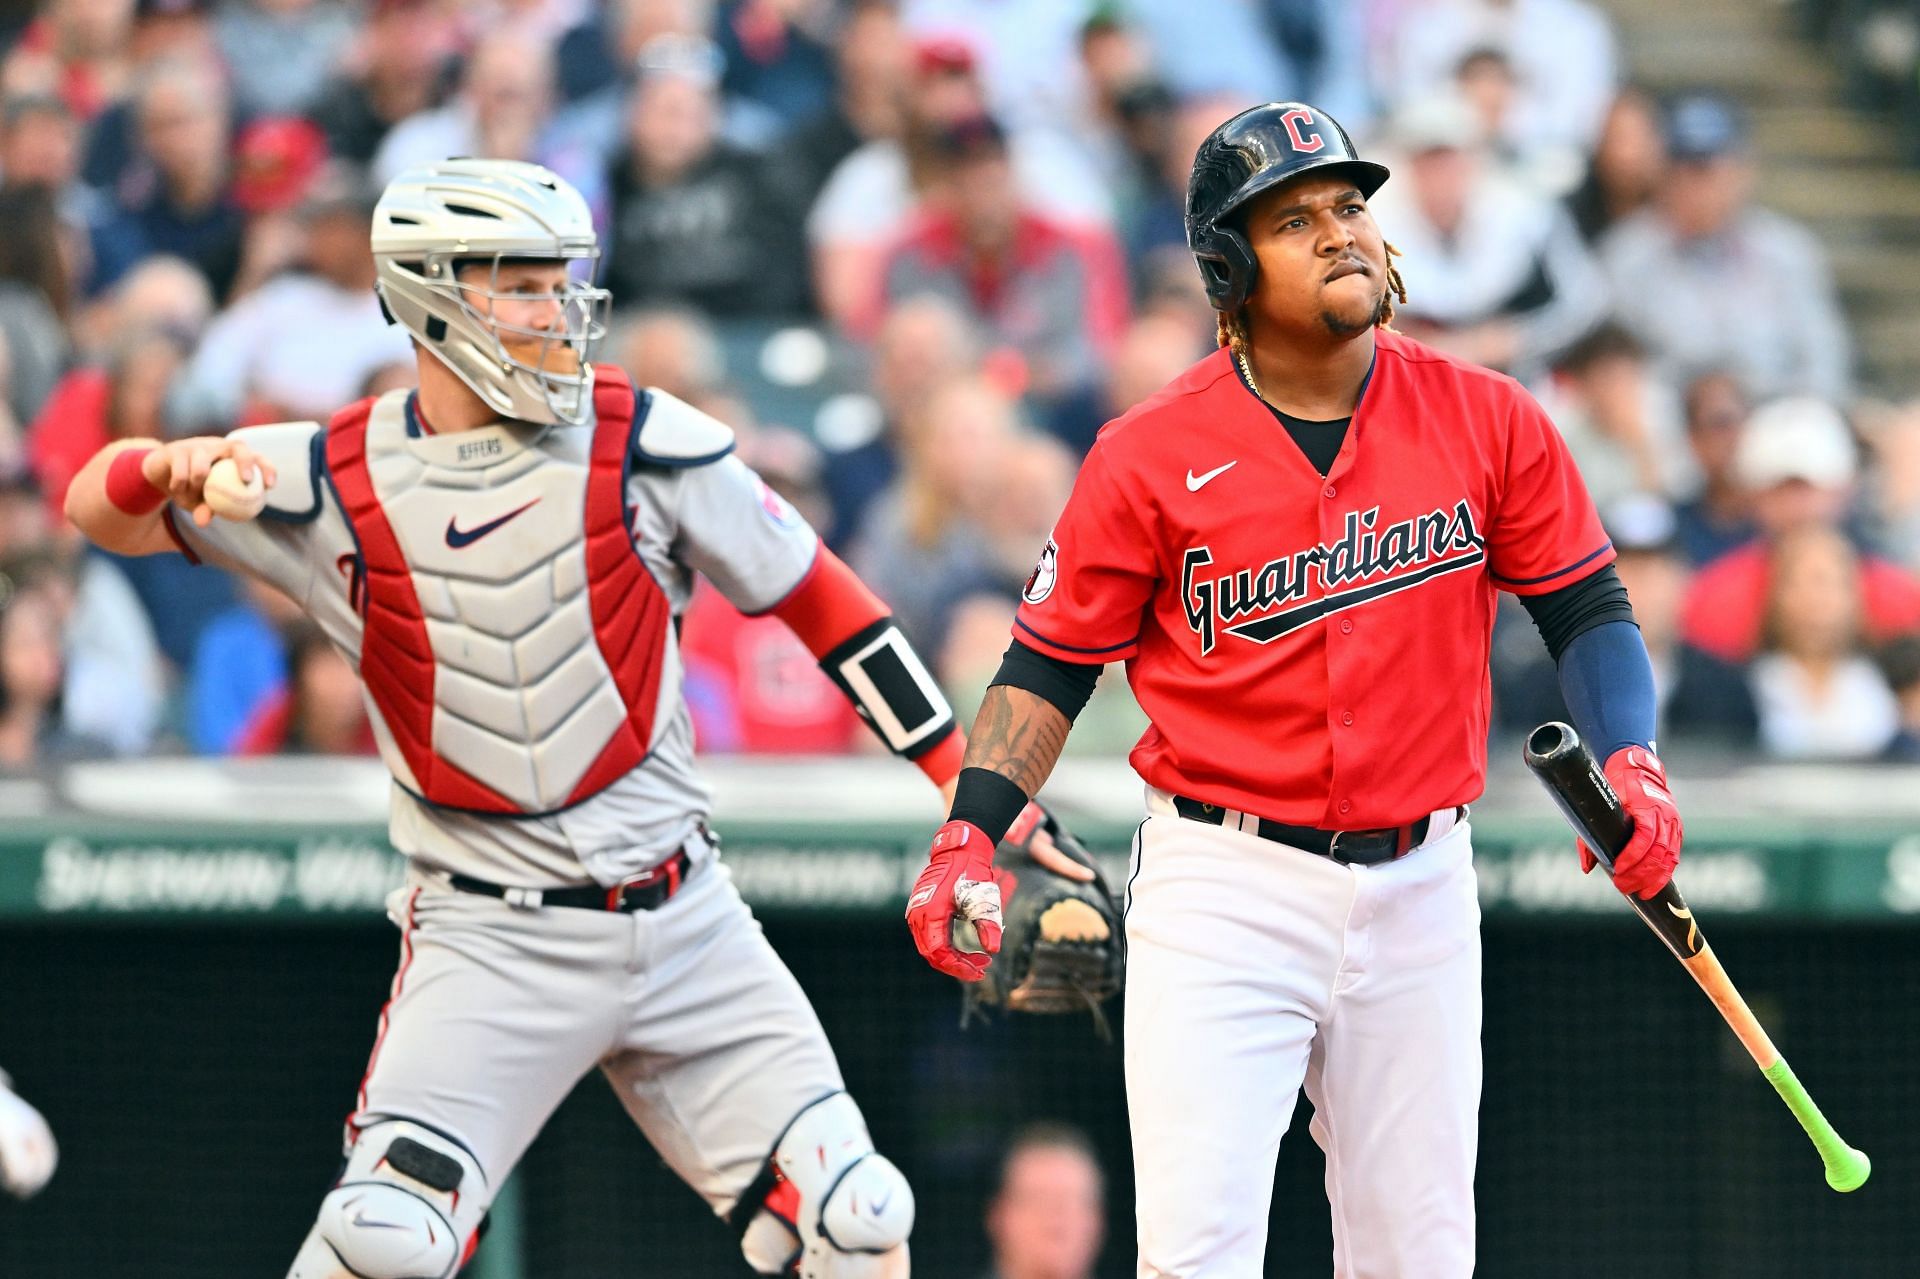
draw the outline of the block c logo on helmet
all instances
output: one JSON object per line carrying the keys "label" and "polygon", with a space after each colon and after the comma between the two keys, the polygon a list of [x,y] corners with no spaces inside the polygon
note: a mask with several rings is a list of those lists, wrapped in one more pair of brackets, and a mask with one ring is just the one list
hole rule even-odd
{"label": "block c logo on helmet", "polygon": [[1301,125],[1314,123],[1314,118],[1309,111],[1296,109],[1284,113],[1280,119],[1295,150],[1304,153],[1313,153],[1325,146],[1325,139],[1318,131],[1302,134]]}

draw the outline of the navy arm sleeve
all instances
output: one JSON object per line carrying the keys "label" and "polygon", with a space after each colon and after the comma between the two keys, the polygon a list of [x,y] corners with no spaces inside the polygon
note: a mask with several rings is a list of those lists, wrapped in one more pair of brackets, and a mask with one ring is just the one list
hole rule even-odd
{"label": "navy arm sleeve", "polygon": [[1625,589],[1610,565],[1564,588],[1522,601],[1555,659],[1560,688],[1576,730],[1601,762],[1626,745],[1654,746],[1657,701],[1651,665]]}

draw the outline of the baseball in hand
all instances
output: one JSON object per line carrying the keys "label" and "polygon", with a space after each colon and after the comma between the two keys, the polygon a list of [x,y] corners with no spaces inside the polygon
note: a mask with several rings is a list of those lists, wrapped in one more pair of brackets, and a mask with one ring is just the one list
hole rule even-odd
{"label": "baseball in hand", "polygon": [[230,521],[242,522],[254,519],[264,508],[267,490],[258,463],[250,463],[251,483],[242,479],[239,468],[231,458],[222,458],[214,463],[209,470],[203,489],[205,503],[215,515]]}

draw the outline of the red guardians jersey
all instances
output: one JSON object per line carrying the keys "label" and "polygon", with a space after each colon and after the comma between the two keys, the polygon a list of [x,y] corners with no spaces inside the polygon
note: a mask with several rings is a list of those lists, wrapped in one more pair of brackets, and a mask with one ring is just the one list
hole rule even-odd
{"label": "red guardians jersey", "polygon": [[1291,824],[1346,830],[1394,826],[1482,794],[1490,702],[1488,661],[1497,590],[1545,594],[1610,564],[1614,553],[1562,438],[1534,400],[1513,380],[1381,330],[1371,373],[1330,474],[1320,476],[1271,410],[1251,392],[1223,349],[1102,430],[1022,599],[1014,634],[1035,650],[1074,663],[1126,662],[1133,692],[1152,722],[1130,760],[1152,786]]}

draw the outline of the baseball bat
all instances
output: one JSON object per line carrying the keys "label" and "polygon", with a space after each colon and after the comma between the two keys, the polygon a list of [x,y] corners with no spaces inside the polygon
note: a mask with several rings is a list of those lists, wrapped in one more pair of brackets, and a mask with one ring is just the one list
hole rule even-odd
{"label": "baseball bat", "polygon": [[[1867,1154],[1848,1145],[1833,1128],[1778,1051],[1709,946],[1675,883],[1671,881],[1650,901],[1626,894],[1626,900],[1699,984],[1808,1135],[1824,1162],[1827,1184],[1838,1192],[1850,1192],[1865,1183],[1872,1168]],[[1523,757],[1578,835],[1610,871],[1613,858],[1627,846],[1634,826],[1595,758],[1570,725],[1552,721],[1533,730],[1526,742]]]}

